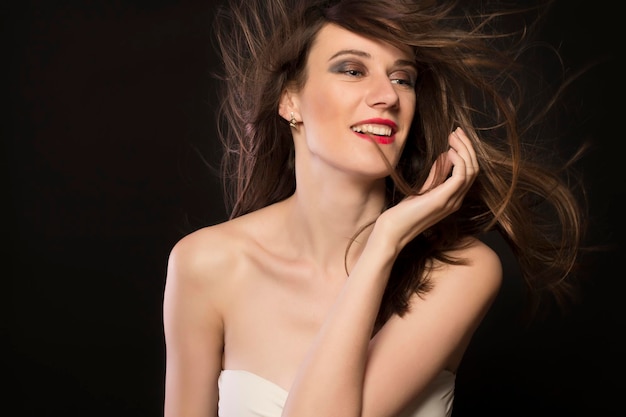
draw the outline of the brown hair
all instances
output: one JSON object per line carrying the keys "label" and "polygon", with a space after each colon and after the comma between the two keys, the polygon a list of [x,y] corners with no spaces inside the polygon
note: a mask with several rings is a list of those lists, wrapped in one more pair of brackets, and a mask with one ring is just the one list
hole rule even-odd
{"label": "brown hair", "polygon": [[288,123],[278,115],[278,104],[284,88],[290,83],[302,86],[306,79],[305,66],[308,52],[316,34],[324,24],[331,22],[357,33],[396,45],[413,47],[420,74],[416,86],[417,107],[410,134],[400,159],[387,181],[387,207],[420,189],[434,160],[448,148],[448,135],[457,126],[462,127],[474,144],[481,171],[459,210],[417,237],[403,249],[394,266],[380,309],[378,324],[382,324],[392,314],[402,314],[407,310],[410,294],[428,291],[428,268],[435,259],[450,263],[462,261],[444,256],[467,236],[479,236],[491,230],[499,231],[515,252],[532,301],[540,300],[539,294],[550,294],[560,306],[572,298],[574,287],[571,277],[577,264],[585,225],[585,210],[571,180],[570,164],[560,170],[549,162],[533,127],[556,101],[546,100],[545,108],[534,113],[535,119],[523,112],[524,80],[520,58],[529,42],[530,24],[507,32],[495,30],[513,16],[526,15],[537,10],[469,10],[468,2],[414,0],[230,0],[228,8],[219,8],[215,21],[217,47],[223,59],[222,85],[224,98],[219,109],[219,135],[224,144],[223,171],[227,206],[233,218],[285,199],[295,191],[293,143]]}

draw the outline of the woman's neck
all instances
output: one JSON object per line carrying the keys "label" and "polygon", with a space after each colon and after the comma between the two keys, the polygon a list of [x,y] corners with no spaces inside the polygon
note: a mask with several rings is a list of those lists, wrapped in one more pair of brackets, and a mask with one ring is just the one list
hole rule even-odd
{"label": "woman's neck", "polygon": [[360,253],[371,231],[370,226],[356,236],[357,232],[377,218],[384,206],[384,179],[366,188],[352,187],[341,187],[336,184],[318,184],[308,187],[298,187],[293,195],[284,202],[283,209],[287,226],[286,231],[289,235],[288,239],[301,254],[326,270],[334,270],[339,266],[343,269],[346,249],[353,239],[356,239],[350,248],[348,259],[349,265]]}

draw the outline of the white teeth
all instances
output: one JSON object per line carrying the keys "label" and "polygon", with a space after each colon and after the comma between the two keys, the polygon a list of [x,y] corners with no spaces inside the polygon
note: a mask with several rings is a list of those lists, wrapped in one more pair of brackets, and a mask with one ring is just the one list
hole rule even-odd
{"label": "white teeth", "polygon": [[368,133],[373,134],[379,136],[389,136],[392,134],[392,130],[389,126],[379,125],[366,124],[362,125],[352,126],[353,131],[361,133]]}

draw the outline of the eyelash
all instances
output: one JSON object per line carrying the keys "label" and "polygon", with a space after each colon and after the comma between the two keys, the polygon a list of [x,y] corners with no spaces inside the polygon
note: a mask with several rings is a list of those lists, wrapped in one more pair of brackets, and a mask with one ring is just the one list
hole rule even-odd
{"label": "eyelash", "polygon": [[[355,68],[346,68],[346,64],[338,67],[336,71],[339,73],[342,73],[351,77],[361,77],[366,72],[362,70]],[[394,84],[413,88],[415,85],[415,81],[409,77],[407,79],[399,78],[392,78],[391,81]]]}
{"label": "eyelash", "polygon": [[415,81],[414,81],[410,79],[391,79],[392,83],[394,83],[405,86],[413,88],[415,85]]}

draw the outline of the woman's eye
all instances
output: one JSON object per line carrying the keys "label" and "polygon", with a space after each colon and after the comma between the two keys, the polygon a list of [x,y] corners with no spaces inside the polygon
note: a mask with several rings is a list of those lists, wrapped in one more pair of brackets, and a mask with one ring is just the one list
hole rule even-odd
{"label": "woman's eye", "polygon": [[396,79],[392,79],[391,82],[395,84],[404,85],[411,87],[415,86],[414,85],[414,81],[410,79],[406,79],[398,78]]}
{"label": "woman's eye", "polygon": [[338,74],[342,74],[351,77],[361,77],[365,75],[365,69],[360,65],[350,62],[340,62],[332,67],[332,71]]}
{"label": "woman's eye", "polygon": [[348,69],[343,72],[346,74],[352,76],[359,76],[363,74],[360,70],[352,69]]}
{"label": "woman's eye", "polygon": [[415,79],[417,78],[409,74],[405,74],[401,73],[402,74],[393,74],[390,78],[392,83],[396,84],[410,87],[414,87],[416,82]]}
{"label": "woman's eye", "polygon": [[360,77],[362,76],[366,73],[363,69],[359,67],[355,67],[354,65],[344,65],[338,69],[338,72],[340,72],[346,75],[353,77]]}

